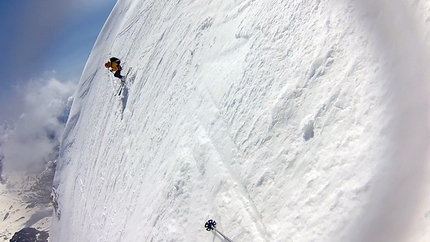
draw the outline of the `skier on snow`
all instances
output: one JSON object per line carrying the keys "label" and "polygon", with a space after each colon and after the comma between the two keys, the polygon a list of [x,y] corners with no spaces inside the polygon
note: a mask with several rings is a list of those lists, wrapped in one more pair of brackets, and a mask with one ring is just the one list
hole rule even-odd
{"label": "skier on snow", "polygon": [[115,57],[111,57],[109,61],[105,63],[105,67],[110,71],[113,72],[115,77],[120,78],[122,82],[124,82],[123,77],[125,77],[121,75],[121,72],[122,68],[120,64],[120,60],[119,59]]}

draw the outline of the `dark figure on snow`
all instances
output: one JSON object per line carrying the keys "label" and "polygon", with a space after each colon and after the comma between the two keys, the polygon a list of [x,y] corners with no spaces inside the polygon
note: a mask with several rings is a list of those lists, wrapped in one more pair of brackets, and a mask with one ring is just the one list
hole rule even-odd
{"label": "dark figure on snow", "polygon": [[111,57],[109,61],[105,63],[105,67],[109,69],[110,71],[114,73],[114,76],[121,79],[122,82],[123,80],[123,75],[122,77],[121,72],[122,68],[120,64],[120,60],[119,59],[115,57]]}

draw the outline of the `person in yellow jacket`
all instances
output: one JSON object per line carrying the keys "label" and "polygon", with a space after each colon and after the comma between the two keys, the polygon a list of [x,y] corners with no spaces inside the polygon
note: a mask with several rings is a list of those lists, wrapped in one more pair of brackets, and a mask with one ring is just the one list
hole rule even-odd
{"label": "person in yellow jacket", "polygon": [[121,72],[122,68],[120,64],[120,60],[119,59],[115,57],[111,57],[109,61],[105,63],[105,67],[110,71],[114,73],[114,76],[121,79],[121,81],[123,81],[123,77],[125,77],[121,75]]}

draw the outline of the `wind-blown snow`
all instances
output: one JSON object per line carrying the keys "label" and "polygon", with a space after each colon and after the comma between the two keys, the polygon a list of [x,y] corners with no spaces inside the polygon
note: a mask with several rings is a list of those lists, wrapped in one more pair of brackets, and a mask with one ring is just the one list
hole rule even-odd
{"label": "wind-blown snow", "polygon": [[[374,192],[378,192],[380,181],[387,178],[384,172],[394,154],[390,140],[398,135],[389,121],[398,117],[389,103],[398,96],[390,86],[392,63],[386,50],[380,48],[380,39],[369,22],[378,14],[347,1],[142,1],[120,0],[112,11],[93,49],[80,82],[62,141],[61,155],[54,183],[59,195],[58,201],[61,217],[52,222],[51,241],[222,241],[216,234],[205,231],[203,225],[209,219],[215,219],[219,230],[235,241],[358,241],[362,238],[374,238],[364,225],[381,205]],[[111,56],[120,57],[127,77],[127,85],[122,99],[113,95],[120,84],[102,65]],[[395,233],[418,241],[430,233],[426,231],[407,236],[411,228],[402,228]],[[424,125],[427,118],[424,111],[424,118],[416,128],[426,134]],[[415,1],[415,8],[424,9],[425,2]],[[425,151],[415,160],[423,165]],[[381,233],[390,233],[393,228],[388,226]],[[399,216],[414,223],[411,216]],[[425,141],[420,146],[425,150],[429,143]],[[427,218],[419,224],[429,224]],[[351,232],[357,229],[363,234]]]}

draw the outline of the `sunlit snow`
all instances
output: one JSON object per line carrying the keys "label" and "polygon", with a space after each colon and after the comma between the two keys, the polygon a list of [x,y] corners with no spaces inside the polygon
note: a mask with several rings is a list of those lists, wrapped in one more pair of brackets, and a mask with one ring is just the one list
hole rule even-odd
{"label": "sunlit snow", "polygon": [[[204,224],[209,218],[217,221],[217,229],[235,241],[370,241],[385,238],[389,241],[424,241],[429,235],[429,207],[418,203],[429,198],[418,186],[407,187],[412,197],[403,197],[402,188],[392,181],[398,179],[408,185],[408,177],[402,174],[404,162],[410,160],[416,176],[420,177],[429,169],[425,165],[428,142],[425,68],[414,70],[425,62],[425,52],[419,47],[424,38],[398,34],[399,28],[386,28],[396,11],[409,9],[420,17],[410,19],[410,23],[419,23],[414,31],[428,30],[428,19],[423,19],[423,11],[428,15],[428,1],[415,1],[399,10],[398,0],[389,2],[395,10],[384,12],[386,5],[335,0],[325,1],[164,1],[119,0],[102,30],[85,67],[64,133],[54,185],[58,194],[58,216],[53,219],[50,241],[223,241],[216,233],[205,231]],[[127,77],[127,85],[122,97],[114,96],[120,82],[102,64],[112,56],[120,58]],[[382,224],[372,222],[386,219],[385,203],[395,222]],[[394,202],[396,198],[404,198],[404,214]],[[403,50],[411,44],[411,54],[391,51],[396,48]],[[417,137],[418,150],[408,148]],[[416,65],[407,66],[401,60],[413,60]],[[407,105],[398,107],[403,99]],[[403,146],[406,153],[399,153]],[[417,129],[408,133],[410,127]],[[410,136],[419,133],[425,136]]]}

